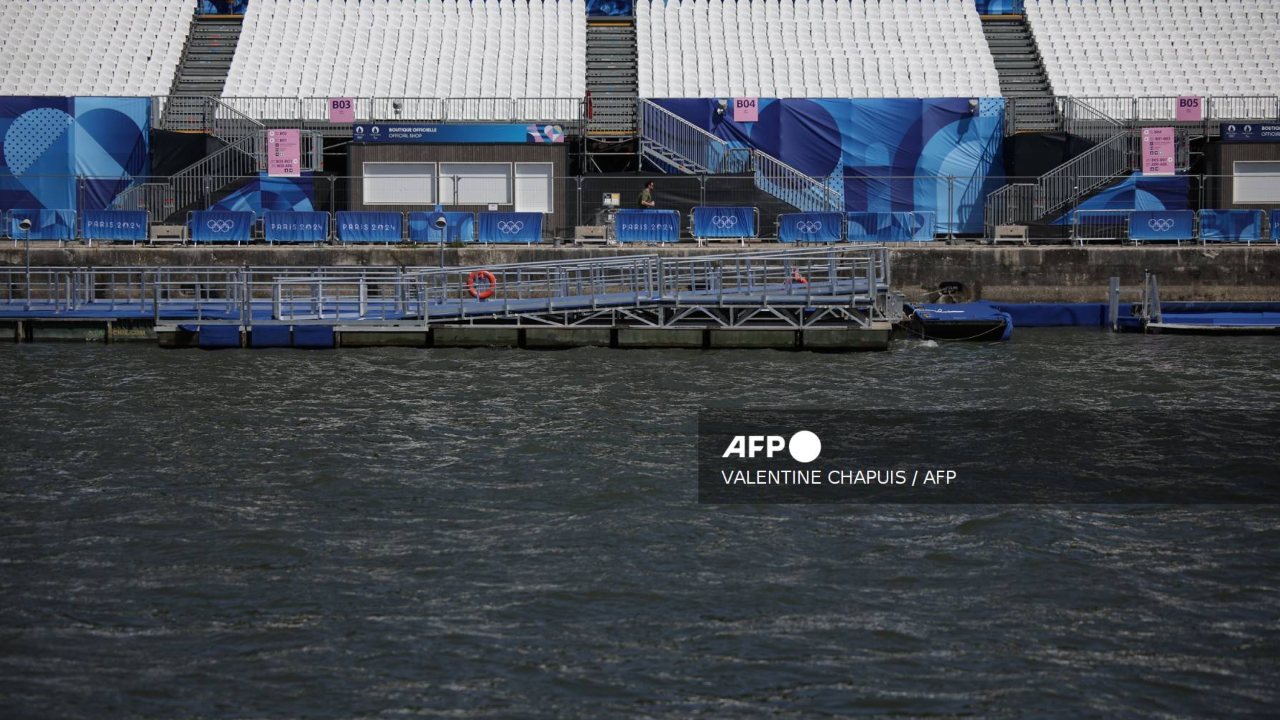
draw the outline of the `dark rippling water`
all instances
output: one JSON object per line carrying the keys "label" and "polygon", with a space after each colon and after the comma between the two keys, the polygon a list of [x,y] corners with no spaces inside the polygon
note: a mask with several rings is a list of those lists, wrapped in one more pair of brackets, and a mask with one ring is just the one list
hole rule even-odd
{"label": "dark rippling water", "polygon": [[1015,342],[997,345],[902,343],[889,353],[834,355],[768,352],[410,350],[166,352],[147,346],[0,345],[0,716],[7,718],[178,717],[807,717],[834,715],[1026,717],[1268,715],[1280,708],[1280,512],[1272,508],[700,506],[695,502],[695,412],[701,406],[934,407],[981,412],[1000,407],[1086,407],[1138,398],[1171,408],[1274,408],[1280,398],[1280,354],[1275,340],[1116,336],[1096,332],[1019,331]]}

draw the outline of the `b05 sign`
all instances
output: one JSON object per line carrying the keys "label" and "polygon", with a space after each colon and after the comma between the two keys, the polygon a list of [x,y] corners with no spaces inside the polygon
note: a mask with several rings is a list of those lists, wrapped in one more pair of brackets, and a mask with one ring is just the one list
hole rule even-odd
{"label": "b05 sign", "polygon": [[1178,96],[1177,101],[1175,120],[1181,122],[1197,122],[1203,120],[1203,98],[1199,96]]}

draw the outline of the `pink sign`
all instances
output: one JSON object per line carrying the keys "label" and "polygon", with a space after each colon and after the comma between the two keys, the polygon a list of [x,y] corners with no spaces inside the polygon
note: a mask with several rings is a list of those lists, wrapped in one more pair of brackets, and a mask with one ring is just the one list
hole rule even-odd
{"label": "pink sign", "polygon": [[733,114],[732,118],[734,122],[756,122],[759,118],[759,100],[755,97],[733,98]]}
{"label": "pink sign", "polygon": [[1176,138],[1174,128],[1170,127],[1151,127],[1142,129],[1142,171],[1144,175],[1174,175],[1176,171]]}
{"label": "pink sign", "polygon": [[1203,98],[1199,96],[1178,96],[1177,101],[1175,120],[1181,122],[1197,122],[1203,120]]}
{"label": "pink sign", "polygon": [[329,116],[330,123],[355,123],[355,113],[354,100],[351,98],[330,98],[328,102]]}
{"label": "pink sign", "polygon": [[275,176],[298,177],[300,173],[300,131],[296,129],[273,129],[267,131],[268,176]]}

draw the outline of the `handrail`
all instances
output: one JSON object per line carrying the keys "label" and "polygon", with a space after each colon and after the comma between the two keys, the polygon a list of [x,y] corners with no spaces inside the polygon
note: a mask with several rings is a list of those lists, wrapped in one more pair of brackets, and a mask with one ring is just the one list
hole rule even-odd
{"label": "handrail", "polygon": [[726,141],[650,101],[642,99],[638,103],[640,110],[639,124],[642,149],[651,151],[656,145],[662,160],[679,162],[688,166],[681,169],[704,173],[743,172],[748,168],[751,152],[745,148],[734,148]]}
{"label": "handrail", "polygon": [[[838,192],[827,184],[818,181],[776,158],[754,149],[753,158],[755,170],[756,184],[803,211],[843,210],[843,194]],[[762,182],[773,184],[780,192],[762,186]]]}

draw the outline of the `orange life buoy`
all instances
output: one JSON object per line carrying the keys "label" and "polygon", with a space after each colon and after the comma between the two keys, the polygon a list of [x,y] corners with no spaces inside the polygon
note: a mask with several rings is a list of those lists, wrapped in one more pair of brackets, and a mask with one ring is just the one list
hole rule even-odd
{"label": "orange life buoy", "polygon": [[[497,280],[493,273],[487,270],[477,270],[470,273],[467,282],[467,286],[470,293],[476,298],[482,300],[492,297],[495,293],[497,285]],[[477,289],[477,280],[483,280],[487,282],[488,287],[483,289]]]}

